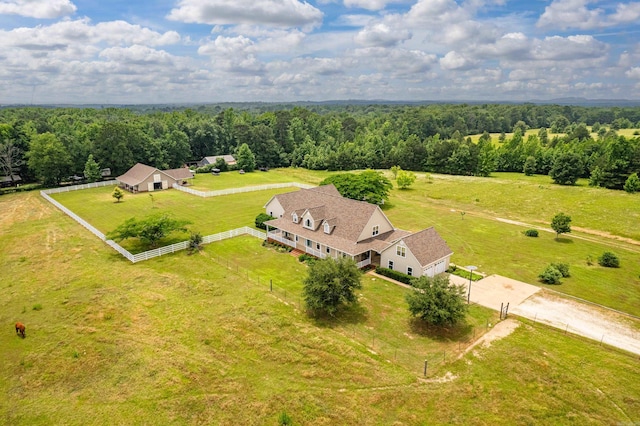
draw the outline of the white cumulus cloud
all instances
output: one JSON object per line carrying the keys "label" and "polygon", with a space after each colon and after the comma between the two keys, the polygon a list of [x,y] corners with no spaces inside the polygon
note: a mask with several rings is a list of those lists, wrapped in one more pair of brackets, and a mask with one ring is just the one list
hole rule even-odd
{"label": "white cumulus cloud", "polygon": [[191,23],[202,23],[216,25],[238,25],[242,24],[257,25],[270,25],[280,27],[312,27],[320,24],[324,14],[318,9],[308,3],[294,0],[180,0],[177,7],[171,10],[167,19]]}
{"label": "white cumulus cloud", "polygon": [[26,17],[41,19],[53,19],[70,15],[76,12],[77,8],[73,3],[68,0],[6,0],[0,2],[0,14],[7,14],[18,15]]}

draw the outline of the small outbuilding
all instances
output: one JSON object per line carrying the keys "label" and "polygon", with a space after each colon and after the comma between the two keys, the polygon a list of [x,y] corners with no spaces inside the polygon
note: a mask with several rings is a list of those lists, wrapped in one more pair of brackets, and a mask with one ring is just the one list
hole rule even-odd
{"label": "small outbuilding", "polygon": [[120,187],[134,193],[139,192],[151,192],[170,188],[175,184],[182,185],[194,177],[193,173],[186,167],[177,169],[161,170],[141,163],[137,163],[124,174],[116,178]]}
{"label": "small outbuilding", "polygon": [[231,166],[237,164],[237,162],[233,155],[218,155],[214,156],[208,156],[199,161],[198,164],[199,167],[203,167],[211,164],[212,165],[216,163],[218,159],[223,159],[227,165]]}

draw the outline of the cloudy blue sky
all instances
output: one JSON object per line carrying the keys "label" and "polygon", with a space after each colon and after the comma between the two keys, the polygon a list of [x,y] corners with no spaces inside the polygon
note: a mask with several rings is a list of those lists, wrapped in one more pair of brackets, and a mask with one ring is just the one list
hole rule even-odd
{"label": "cloudy blue sky", "polygon": [[165,103],[242,101],[277,101],[375,99],[398,100],[524,100],[568,97],[640,99],[640,1],[542,0],[317,0],[313,1],[285,0],[0,0],[0,103]]}

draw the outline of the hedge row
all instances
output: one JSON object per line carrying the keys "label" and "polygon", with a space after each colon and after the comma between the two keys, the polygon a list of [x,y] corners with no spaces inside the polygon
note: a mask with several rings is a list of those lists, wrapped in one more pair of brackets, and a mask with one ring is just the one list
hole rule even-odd
{"label": "hedge row", "polygon": [[409,285],[412,285],[412,281],[415,277],[390,269],[381,267],[377,267],[375,271],[379,274]]}

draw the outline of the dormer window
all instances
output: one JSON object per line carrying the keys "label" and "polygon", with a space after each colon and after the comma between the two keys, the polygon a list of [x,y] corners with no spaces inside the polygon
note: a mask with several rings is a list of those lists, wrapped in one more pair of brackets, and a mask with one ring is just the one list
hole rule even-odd
{"label": "dormer window", "polygon": [[379,234],[379,227],[380,226],[376,225],[374,226],[373,227],[372,236],[375,236]]}
{"label": "dormer window", "polygon": [[324,233],[329,234],[330,234],[330,227],[328,223],[326,221],[324,224]]}
{"label": "dormer window", "polygon": [[292,216],[293,220],[294,223],[298,223],[298,217],[296,213],[294,212]]}
{"label": "dormer window", "polygon": [[309,218],[307,218],[304,222],[304,227],[309,229],[313,229],[313,223],[311,219]]}

